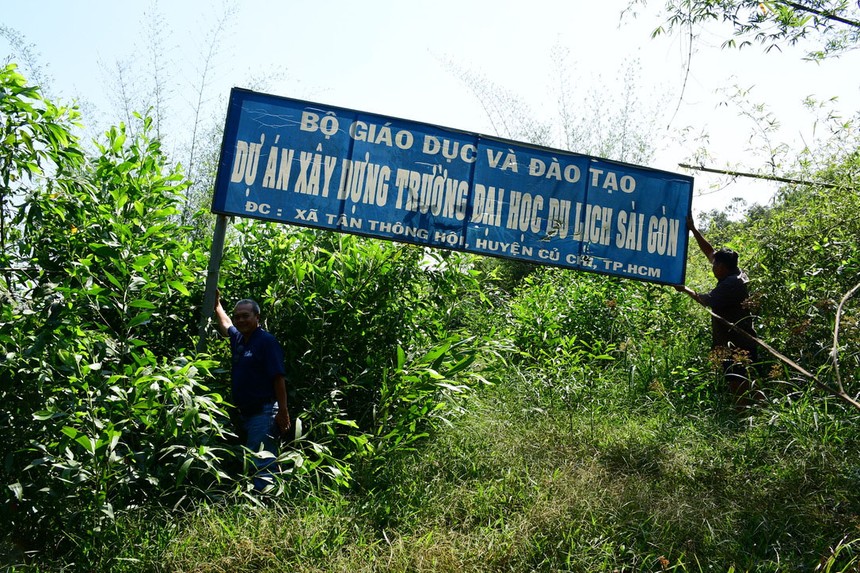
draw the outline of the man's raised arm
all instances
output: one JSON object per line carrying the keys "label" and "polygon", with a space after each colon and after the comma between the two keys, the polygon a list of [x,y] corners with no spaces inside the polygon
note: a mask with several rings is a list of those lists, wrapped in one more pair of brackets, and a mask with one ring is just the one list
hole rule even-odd
{"label": "man's raised arm", "polygon": [[687,226],[692,232],[700,249],[703,253],[708,258],[709,262],[713,263],[715,250],[699,231],[696,227],[692,215],[688,215],[687,220]]}
{"label": "man's raised arm", "polygon": [[233,325],[232,321],[221,305],[220,298],[220,290],[216,289],[215,303],[214,306],[216,322],[219,331],[223,336],[227,336],[228,328]]}

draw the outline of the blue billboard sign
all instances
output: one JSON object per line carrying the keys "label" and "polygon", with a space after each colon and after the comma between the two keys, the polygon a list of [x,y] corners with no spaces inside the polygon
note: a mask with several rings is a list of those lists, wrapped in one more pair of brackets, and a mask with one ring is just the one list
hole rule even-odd
{"label": "blue billboard sign", "polygon": [[212,209],[214,213],[262,219],[367,236],[669,284],[684,283],[687,246],[686,217],[691,208],[693,180],[688,176],[406,120],[233,88],[230,99]]}

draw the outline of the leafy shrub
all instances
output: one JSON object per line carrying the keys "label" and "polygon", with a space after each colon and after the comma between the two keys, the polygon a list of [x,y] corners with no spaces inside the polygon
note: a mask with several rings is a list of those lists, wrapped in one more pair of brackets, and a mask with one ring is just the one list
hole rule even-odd
{"label": "leafy shrub", "polygon": [[468,310],[458,310],[477,297],[478,283],[468,270],[463,270],[457,257],[434,258],[418,247],[318,231],[294,229],[252,222],[237,223],[238,238],[226,251],[223,268],[226,296],[236,300],[248,296],[259,299],[267,328],[282,342],[287,359],[291,411],[304,411],[312,424],[322,425],[337,420],[350,420],[360,432],[373,432],[377,413],[382,409],[380,390],[387,374],[398,369],[398,349],[429,348],[441,345],[466,324]]}
{"label": "leafy shrub", "polygon": [[[86,162],[67,123],[58,123],[59,111],[39,98],[37,90],[21,88],[20,79],[6,69],[2,78],[4,90],[18,91],[23,97],[6,99],[24,112],[29,131],[17,133],[26,144],[10,148],[15,157],[3,163],[5,182],[25,182],[14,188],[23,201],[11,221],[19,233],[2,293],[7,304],[0,306],[0,399],[4,401],[2,474],[6,495],[2,518],[32,549],[45,551],[75,548],[94,569],[110,552],[94,551],[95,541],[113,521],[116,512],[153,502],[174,504],[184,498],[207,495],[228,476],[222,471],[225,418],[222,399],[202,385],[214,363],[181,355],[190,345],[188,318],[194,313],[189,285],[199,282],[206,251],[183,240],[185,229],[176,223],[176,203],[185,183],[177,170],[170,170],[158,143],[148,137],[149,120],[142,118],[144,131],[129,140],[123,127],[111,129],[94,162]],[[47,112],[26,116],[35,104]],[[26,140],[25,133],[39,135]]]}
{"label": "leafy shrub", "polygon": [[[785,189],[775,205],[746,232],[760,246],[754,254],[756,289],[760,294],[761,315],[766,322],[769,336],[790,356],[796,357],[813,370],[827,361],[832,339],[836,307],[844,294],[860,281],[860,222],[855,215],[860,207],[860,195],[847,183],[841,187],[826,189]],[[848,348],[857,348],[860,343],[855,317],[849,321],[843,342]],[[858,168],[845,165],[845,176]],[[857,355],[855,351],[849,359],[856,367]]]}

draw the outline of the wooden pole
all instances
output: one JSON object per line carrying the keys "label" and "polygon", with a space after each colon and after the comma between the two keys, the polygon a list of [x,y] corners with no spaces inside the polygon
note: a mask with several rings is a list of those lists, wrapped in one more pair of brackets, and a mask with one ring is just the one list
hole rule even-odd
{"label": "wooden pole", "polygon": [[807,181],[768,175],[749,173],[719,169],[702,166],[696,166],[682,163],[678,163],[679,167],[705,172],[727,175],[735,177],[741,177],[765,180],[793,184],[811,186],[815,186],[827,188],[838,188],[840,185],[822,182]]}
{"label": "wooden pole", "polygon": [[226,215],[218,215],[215,223],[208,267],[204,297],[199,328],[199,338],[197,346],[197,353],[204,352],[206,348],[206,332],[211,318],[214,312],[214,306],[220,271],[221,261],[223,254],[228,219]]}

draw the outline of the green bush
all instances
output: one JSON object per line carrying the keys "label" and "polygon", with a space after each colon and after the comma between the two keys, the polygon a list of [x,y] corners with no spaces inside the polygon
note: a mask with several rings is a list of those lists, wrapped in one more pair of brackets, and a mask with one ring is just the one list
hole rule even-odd
{"label": "green bush", "polygon": [[[854,214],[860,209],[860,195],[850,183],[851,175],[860,169],[860,160],[856,159],[843,167],[841,185],[835,188],[801,188],[784,190],[767,214],[754,222],[744,233],[754,245],[752,273],[760,307],[759,313],[766,325],[768,335],[784,353],[797,359],[811,371],[827,363],[832,343],[836,308],[843,296],[860,281],[860,222]],[[853,371],[857,372],[860,335],[857,325],[856,302],[849,305],[842,342],[849,351],[843,358]]]}
{"label": "green bush", "polygon": [[[348,420],[360,432],[375,432],[378,411],[383,409],[381,389],[387,382],[386,376],[401,367],[398,348],[410,354],[425,352],[444,344],[464,326],[467,302],[478,298],[478,283],[457,255],[440,260],[419,247],[366,239],[354,236],[243,221],[236,225],[237,241],[227,247],[223,264],[225,305],[245,297],[257,298],[262,306],[266,328],[278,338],[285,350],[291,411],[304,412],[311,425],[323,426],[336,420]],[[311,439],[320,439],[330,431],[326,429],[319,434],[311,433]]]}
{"label": "green bush", "polygon": [[210,495],[228,476],[220,469],[226,456],[223,400],[204,386],[214,362],[183,355],[192,342],[187,322],[194,313],[191,290],[201,277],[206,251],[183,240],[188,231],[176,223],[176,205],[186,184],[178,171],[170,169],[158,143],[148,137],[149,119],[142,118],[143,131],[129,139],[123,126],[109,130],[95,160],[87,161],[62,114],[7,68],[2,75],[3,90],[18,96],[3,98],[5,127],[22,115],[28,128],[15,132],[22,145],[10,146],[3,164],[3,180],[21,201],[9,222],[16,231],[16,247],[5,252],[10,270],[5,277],[0,322],[0,398],[4,403],[2,457],[2,476],[6,494],[2,517],[16,537],[30,548],[45,552],[76,549],[94,569],[110,552],[93,550],[119,511],[149,503],[175,504],[183,499]]}

